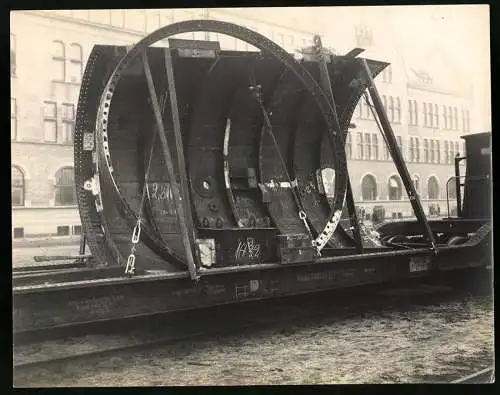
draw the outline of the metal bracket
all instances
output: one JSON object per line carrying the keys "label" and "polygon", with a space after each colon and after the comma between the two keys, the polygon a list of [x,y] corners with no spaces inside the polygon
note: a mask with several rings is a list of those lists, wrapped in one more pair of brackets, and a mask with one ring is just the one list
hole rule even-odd
{"label": "metal bracket", "polygon": [[220,52],[220,46],[219,42],[213,41],[192,40],[176,39],[168,39],[169,47],[171,50],[176,49],[179,57],[186,58],[204,58],[213,59],[217,58]]}
{"label": "metal bracket", "polygon": [[96,196],[100,194],[100,187],[98,175],[96,174],[88,180],[84,182],[84,189],[91,192],[94,196]]}

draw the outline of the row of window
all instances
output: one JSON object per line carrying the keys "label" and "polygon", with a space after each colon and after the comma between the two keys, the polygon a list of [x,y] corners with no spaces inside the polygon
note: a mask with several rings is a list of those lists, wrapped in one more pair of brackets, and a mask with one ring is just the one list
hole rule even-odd
{"label": "row of window", "polygon": [[[455,156],[460,153],[461,149],[463,152],[463,142],[461,147],[458,141],[443,141],[443,151],[441,151],[441,143],[439,140],[429,139],[423,139],[423,154],[422,163],[453,164]],[[420,157],[420,139],[412,136],[409,141],[409,162],[421,162]]]}
{"label": "row of window", "polygon": [[[378,192],[377,183],[373,175],[367,174],[362,178],[361,185],[361,199],[364,201],[372,201],[378,199]],[[388,195],[388,200],[401,200],[403,196],[403,187],[401,179],[397,175],[393,175],[388,180],[387,185]],[[434,176],[429,176],[427,183],[427,198],[433,200],[439,199],[440,192],[438,179]],[[456,194],[455,183],[448,183],[448,194],[449,198],[455,198]],[[414,187],[420,196],[420,178],[416,174],[413,178]]]}
{"label": "row of window", "polygon": [[[107,25],[118,28],[147,32],[151,32],[161,27],[172,23],[190,19],[196,19],[209,18],[210,11],[207,9],[177,10],[172,9],[168,10],[155,11],[151,10],[146,11],[128,10],[111,10],[87,11],[86,13],[75,11],[72,16],[85,19],[91,22]],[[242,41],[212,32],[193,32],[182,35],[185,38],[189,38],[197,40],[214,40],[221,41],[221,46],[225,49],[248,50],[250,46]],[[293,34],[287,34],[283,31],[277,31],[273,28],[264,34],[282,46],[293,51],[295,45],[307,46],[309,40],[304,37],[297,44]],[[257,26],[243,24],[250,29],[258,32],[259,30]]]}
{"label": "row of window", "polygon": [[[63,167],[57,171],[55,175],[54,196],[54,201],[56,206],[61,206],[76,205],[76,194],[74,180],[74,173],[72,167]],[[25,182],[25,176],[22,170],[17,166],[13,165],[11,168],[12,176],[11,174],[12,198],[12,206],[25,206],[25,191],[26,187]]]}
{"label": "row of window", "polygon": [[363,25],[355,25],[355,35],[356,45],[359,47],[368,47],[374,44],[373,31],[370,27]]}
{"label": "row of window", "polygon": [[[403,158],[409,162],[420,163],[453,164],[455,156],[463,150],[465,146],[457,141],[442,141],[431,139],[423,139],[423,144],[421,148],[420,143],[420,138],[414,137],[409,138],[408,156],[406,154],[402,136],[396,136],[398,145],[403,154]],[[386,144],[378,134],[357,132],[357,153],[355,159],[362,160],[390,160],[391,158],[389,151]],[[346,157],[349,159],[354,159],[353,155],[352,138],[350,131],[346,139]],[[379,148],[382,143],[383,151]]]}
{"label": "row of window", "polygon": [[[442,105],[441,107],[436,104],[424,102],[423,101],[422,106],[423,126],[430,128],[440,128],[440,119],[442,119],[442,123],[441,128],[445,130],[459,130],[459,125],[458,108],[449,106]],[[419,117],[418,104],[416,100],[408,100],[409,118],[408,125],[419,126]],[[470,131],[470,115],[469,110],[461,109],[461,130],[466,131]],[[439,108],[441,108],[441,112],[440,114]]]}
{"label": "row of window", "polygon": [[[382,100],[385,111],[390,122],[395,123],[401,123],[401,99],[397,97],[382,95]],[[371,103],[367,103],[364,97],[357,103],[357,115],[358,119],[374,120],[375,118],[373,105]]]}
{"label": "row of window", "polygon": [[[51,69],[52,75],[52,81],[56,82],[73,83],[77,84],[80,83],[83,71],[83,50],[81,45],[77,43],[69,43],[69,44],[59,40],[55,40],[51,43],[53,47],[51,52],[52,56],[53,66]],[[16,76],[16,38],[14,34],[10,34],[10,64],[11,76]]]}
{"label": "row of window", "polygon": [[80,83],[83,71],[83,50],[81,45],[74,43],[67,44],[59,40],[54,40],[52,44],[53,46],[52,59],[54,63],[52,79],[55,82]]}
{"label": "row of window", "polygon": [[[45,101],[43,107],[43,141],[51,143],[72,144],[73,140],[73,132],[75,120],[75,106],[71,103],[61,103],[59,104],[53,101]],[[11,139],[15,141],[18,137],[17,122],[18,124],[18,106],[15,98],[11,98]]]}
{"label": "row of window", "polygon": [[[72,167],[63,167],[56,172],[55,178],[54,193],[55,205],[59,206],[76,205],[76,196],[74,180],[74,173]],[[25,202],[25,177],[23,171],[17,166],[13,165],[11,168],[12,172],[12,178],[11,182],[12,188],[12,206],[24,206]],[[368,174],[363,177],[361,184],[361,197],[363,201],[372,200],[377,200],[378,196],[378,192],[377,183],[374,176]],[[388,181],[388,200],[401,200],[403,196],[403,192],[402,183],[398,175],[392,175]],[[428,199],[439,199],[439,184],[436,176],[430,176],[427,182],[427,187]],[[418,176],[414,176],[413,180],[416,191],[420,194],[420,180]],[[455,183],[449,183],[450,187],[449,195],[451,199],[455,196],[454,187]]]}

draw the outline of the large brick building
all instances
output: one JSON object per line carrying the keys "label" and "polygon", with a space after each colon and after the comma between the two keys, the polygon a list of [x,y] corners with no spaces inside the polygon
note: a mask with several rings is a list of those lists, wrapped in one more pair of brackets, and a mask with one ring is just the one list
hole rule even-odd
{"label": "large brick building", "polygon": [[[169,10],[27,11],[11,13],[11,120],[13,237],[27,235],[79,233],[80,223],[74,192],[72,133],[81,79],[87,58],[94,43],[130,45],[159,27],[179,20],[209,17],[244,25],[265,35],[291,51],[310,45],[313,34],[328,30],[319,20],[313,31],[307,9],[289,11],[289,18],[279,24],[270,12],[257,9],[237,10]],[[336,30],[324,35],[324,42],[342,52],[357,47],[368,48],[367,56],[391,62],[391,66],[377,80],[389,116],[426,210],[433,205],[439,205],[442,213],[446,207],[446,181],[453,174],[452,157],[462,150],[459,136],[475,129],[471,123],[473,107],[470,87],[461,87],[452,76],[439,74],[440,66],[426,63],[424,68],[406,56],[397,46],[384,45],[383,35],[361,19],[352,23],[339,15],[338,21],[328,21],[328,26],[335,26]],[[358,205],[364,208],[369,216],[375,205],[385,205],[387,216],[411,215],[411,208],[394,165],[388,156],[379,131],[366,103],[360,102],[353,119],[357,127],[350,132],[346,148],[354,194]],[[224,49],[248,49],[249,45],[222,35],[197,33],[185,37],[219,40]]]}

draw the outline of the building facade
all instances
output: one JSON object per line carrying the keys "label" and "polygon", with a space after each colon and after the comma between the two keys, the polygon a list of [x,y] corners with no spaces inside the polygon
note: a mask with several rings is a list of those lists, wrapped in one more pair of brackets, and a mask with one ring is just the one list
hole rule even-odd
{"label": "building facade", "polygon": [[[300,13],[281,23],[263,15],[262,10],[166,9],[166,10],[22,11],[11,13],[11,139],[12,161],[12,231],[14,237],[55,234],[78,234],[81,230],[74,189],[72,135],[81,80],[86,61],[94,44],[130,45],[160,27],[180,20],[210,18],[243,25],[264,35],[291,51],[311,45],[313,34],[322,32],[321,24],[310,29],[310,18],[301,18]],[[470,112],[473,108],[468,93],[440,86],[430,70],[407,67],[401,55],[396,49],[389,54],[381,53],[370,57],[391,62],[391,66],[376,80],[393,127],[427,212],[435,212],[438,204],[442,215],[446,208],[446,182],[453,173],[453,156],[463,150],[459,136],[473,131]],[[350,131],[346,146],[350,175],[356,202],[364,209],[368,218],[376,205],[384,205],[387,217],[412,216],[411,207],[396,170],[388,154],[369,105],[362,100],[358,105],[352,122],[357,126]],[[325,44],[340,48],[359,47],[376,48],[376,35],[367,25],[337,23],[342,31],[330,37],[323,35]],[[252,50],[248,44],[223,35],[199,32],[187,35],[183,38],[219,40],[223,49]]]}

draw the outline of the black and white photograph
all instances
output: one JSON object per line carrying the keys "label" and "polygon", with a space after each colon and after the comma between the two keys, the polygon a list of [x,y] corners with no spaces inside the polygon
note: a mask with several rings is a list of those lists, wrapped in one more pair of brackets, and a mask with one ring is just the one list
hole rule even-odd
{"label": "black and white photograph", "polygon": [[11,180],[13,386],[19,388],[62,387],[139,387],[376,384],[494,384],[492,111],[491,107],[490,8],[487,4],[424,5],[10,10]]}

